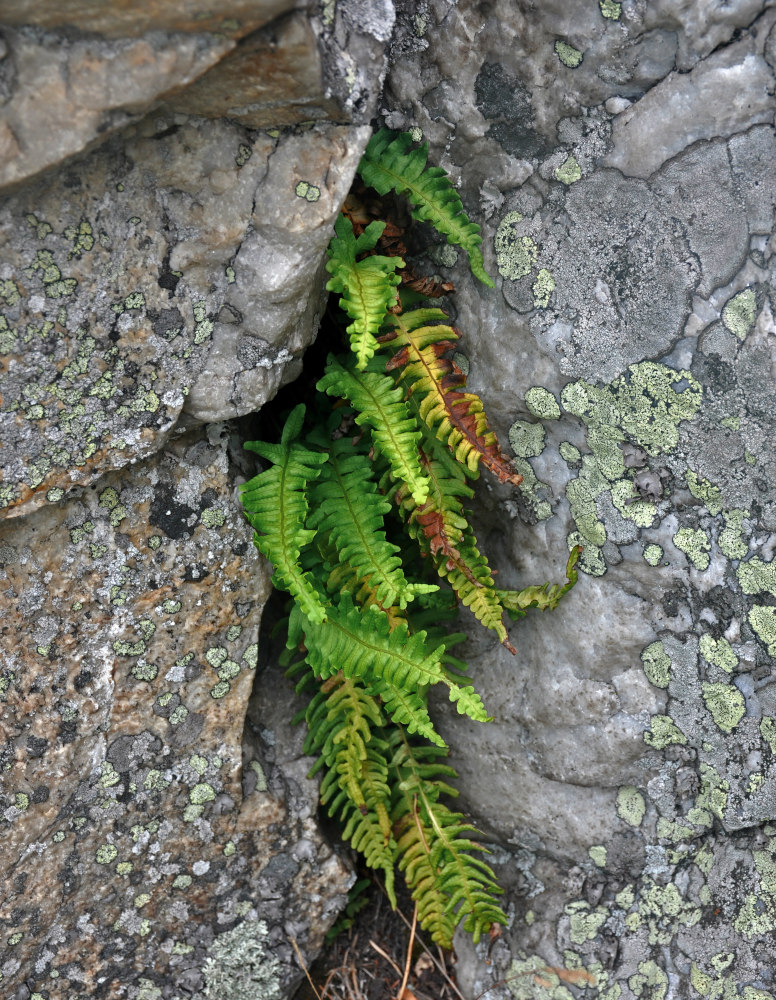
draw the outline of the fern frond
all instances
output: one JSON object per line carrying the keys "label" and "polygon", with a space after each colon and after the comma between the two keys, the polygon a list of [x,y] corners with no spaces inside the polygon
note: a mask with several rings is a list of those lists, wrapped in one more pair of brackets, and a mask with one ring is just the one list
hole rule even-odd
{"label": "fern frond", "polygon": [[357,368],[363,370],[377,348],[376,335],[387,312],[396,302],[396,287],[401,280],[395,269],[404,267],[404,261],[394,256],[373,255],[357,260],[359,254],[373,249],[385,227],[385,223],[376,221],[369,224],[361,235],[356,239],[351,221],[344,214],[340,214],[335,225],[336,237],[331,241],[328,252],[329,258],[326,268],[332,276],[325,288],[341,295],[339,304],[353,322],[346,328],[356,359]]}
{"label": "fern frond", "polygon": [[325,770],[320,791],[321,804],[327,805],[329,816],[338,816],[343,826],[343,837],[363,854],[368,865],[384,872],[387,890],[394,906],[393,886],[396,846],[390,818],[391,792],[388,782],[389,746],[380,733],[385,720],[377,701],[355,680],[339,672],[324,683],[311,701],[305,714],[308,730],[303,752],[320,755],[310,774]]}
{"label": "fern frond", "polygon": [[528,608],[535,607],[542,611],[556,608],[561,599],[576,584],[578,573],[576,565],[583,548],[577,545],[571,549],[566,568],[567,582],[562,585],[556,584],[552,585],[548,583],[544,585],[531,586],[520,591],[497,590],[498,597],[505,609],[512,619],[516,619],[525,615]]}
{"label": "fern frond", "polygon": [[324,375],[317,385],[319,391],[346,398],[356,411],[356,424],[370,427],[374,444],[389,461],[395,478],[406,483],[417,503],[423,503],[428,493],[428,483],[420,467],[417,453],[421,434],[407,410],[401,391],[390,377],[374,372],[356,372],[346,369],[334,358],[330,356]]}
{"label": "fern frond", "polygon": [[466,376],[451,359],[445,356],[454,346],[458,338],[457,332],[445,322],[450,318],[438,308],[426,308],[390,316],[389,321],[396,334],[390,345],[400,348],[386,365],[386,371],[397,370],[399,382],[407,388],[410,399],[417,407],[419,417],[439,440],[445,442],[458,462],[466,466],[475,478],[480,461],[501,481],[519,485],[522,480],[509,459],[501,450],[496,435],[490,427],[480,398],[475,394],[462,391],[466,384]]}
{"label": "fern frond", "polygon": [[299,553],[313,539],[315,532],[304,527],[308,509],[306,486],[318,476],[327,456],[323,453],[310,451],[297,441],[304,417],[305,407],[301,404],[293,410],[286,423],[280,443],[248,442],[244,446],[274,463],[270,468],[254,477],[241,487],[241,499],[248,519],[255,531],[254,541],[257,547],[275,566],[272,581],[275,586],[290,593],[309,620],[320,622],[325,619],[326,613],[321,597],[309,574],[302,570]]}
{"label": "fern frond", "polygon": [[341,567],[346,569],[347,589],[353,590],[352,579],[363,581],[373,595],[376,603],[385,610],[397,604],[402,611],[417,593],[427,593],[439,587],[409,583],[404,575],[398,547],[386,541],[383,516],[391,510],[391,504],[378,493],[368,457],[355,451],[347,438],[332,442],[329,460],[311,493],[315,507],[308,524],[331,542],[336,550],[337,569],[333,573],[342,575]]}
{"label": "fern frond", "polygon": [[481,249],[480,227],[467,218],[461,199],[443,168],[427,166],[428,144],[415,148],[410,133],[396,133],[384,128],[371,138],[360,163],[358,170],[364,182],[385,196],[390,190],[407,197],[413,207],[412,214],[415,219],[431,223],[438,232],[446,236],[449,243],[461,246],[468,253],[472,274],[489,287],[496,287],[485,270]]}
{"label": "fern frond", "polygon": [[422,631],[410,634],[405,624],[401,622],[392,629],[388,617],[374,606],[362,613],[345,594],[339,606],[330,610],[326,621],[320,624],[312,623],[306,630],[307,658],[316,675],[324,679],[341,669],[345,677],[359,677],[367,691],[381,698],[389,715],[412,733],[417,732],[440,747],[444,743],[431,724],[425,702],[425,692],[433,683],[447,686],[449,700],[456,704],[458,712],[478,721],[485,721],[489,718],[479,697],[471,686],[461,686],[450,679],[441,665],[444,645],[434,642],[430,651],[425,645],[426,634]]}
{"label": "fern frond", "polygon": [[508,919],[493,897],[502,893],[489,866],[470,852],[483,852],[484,848],[468,835],[478,833],[463,817],[440,801],[440,796],[457,794],[443,779],[456,776],[453,769],[436,761],[439,752],[434,748],[413,747],[403,733],[397,732],[391,739],[395,752],[390,766],[394,773],[392,818],[396,832],[399,857],[398,864],[417,903],[419,921],[441,947],[450,948],[457,923],[463,916],[465,929],[472,934],[475,942],[494,923],[506,924]]}

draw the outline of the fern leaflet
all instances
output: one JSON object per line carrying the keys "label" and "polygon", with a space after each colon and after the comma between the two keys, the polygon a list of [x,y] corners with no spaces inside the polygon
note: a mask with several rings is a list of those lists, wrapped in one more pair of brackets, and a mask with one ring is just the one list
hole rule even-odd
{"label": "fern leaflet", "polygon": [[254,477],[241,487],[241,496],[248,520],[256,531],[254,541],[257,547],[274,565],[273,583],[291,594],[310,621],[322,622],[327,615],[320,596],[308,573],[304,572],[299,561],[301,549],[313,540],[315,532],[304,527],[308,509],[305,486],[320,474],[320,468],[328,459],[324,453],[312,452],[296,441],[304,419],[305,407],[301,403],[288,418],[280,443],[248,442],[244,446],[274,463],[270,468]]}
{"label": "fern leaflet", "polygon": [[385,128],[373,135],[368,144],[358,169],[364,181],[384,196],[390,190],[406,196],[413,206],[413,217],[420,221],[430,222],[439,233],[446,236],[449,243],[461,246],[468,253],[472,273],[490,288],[496,286],[485,270],[481,249],[480,227],[468,219],[459,196],[442,167],[427,167],[428,145],[414,148],[414,141],[409,133],[395,133]]}
{"label": "fern leaflet", "polygon": [[356,424],[370,427],[374,443],[390,463],[395,479],[406,483],[416,501],[421,504],[428,494],[428,483],[420,467],[417,451],[421,435],[402,398],[402,391],[396,387],[390,377],[374,372],[354,372],[345,368],[334,358],[330,356],[324,377],[316,384],[319,391],[346,398],[356,411]]}
{"label": "fern leaflet", "polygon": [[520,591],[497,590],[497,594],[505,609],[512,619],[516,619],[525,615],[528,608],[535,607],[542,611],[555,609],[561,599],[576,583],[578,574],[576,564],[583,548],[577,545],[571,549],[566,568],[567,583],[560,585],[556,584],[552,585],[548,584],[527,587]]}
{"label": "fern leaflet", "polygon": [[386,225],[377,221],[370,223],[357,239],[354,234],[352,224],[344,214],[340,214],[335,225],[336,238],[330,244],[327,269],[332,276],[325,288],[340,294],[339,304],[353,322],[346,329],[350,339],[351,347],[356,356],[356,368],[363,370],[377,348],[376,335],[388,310],[396,301],[396,287],[401,279],[395,269],[405,267],[401,258],[372,255],[357,261],[357,255],[373,249]]}

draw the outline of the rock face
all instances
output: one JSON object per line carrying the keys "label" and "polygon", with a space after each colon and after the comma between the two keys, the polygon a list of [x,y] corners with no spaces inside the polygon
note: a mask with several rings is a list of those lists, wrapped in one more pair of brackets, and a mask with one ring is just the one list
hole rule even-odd
{"label": "rock face", "polygon": [[431,248],[427,269],[452,278],[471,380],[525,476],[519,493],[482,481],[476,515],[481,540],[506,587],[559,577],[569,545],[584,545],[580,583],[555,613],[515,625],[516,659],[472,627],[469,664],[495,722],[482,728],[438,708],[466,805],[491,838],[512,925],[477,950],[460,936],[458,974],[466,995],[529,1000],[775,997],[776,871],[776,460],[774,454],[776,296],[774,91],[776,10],[759,0],[722,4],[664,1],[403,3],[375,0],[296,7],[285,2],[148,4],[7,0],[0,46],[0,385],[1,771],[0,993],[7,998],[278,998],[288,995],[299,976],[291,941],[311,958],[352,878],[315,823],[316,789],[289,723],[292,697],[264,665],[258,630],[270,580],[239,511],[235,488],[248,474],[234,420],[259,408],[298,373],[323,308],[325,248],[376,114],[392,128],[421,130],[483,230],[485,258],[498,288],[478,286],[448,247]]}
{"label": "rock face", "polygon": [[[317,787],[301,754],[302,733],[290,732],[291,705],[256,681],[260,620],[271,585],[238,504],[237,485],[252,473],[230,420],[256,410],[298,372],[323,308],[325,248],[365,143],[381,77],[393,8],[364,4],[361,19],[343,5],[325,21],[281,4],[222,5],[217,21],[201,4],[6,5],[2,55],[2,184],[0,258],[1,485],[0,813],[2,820],[0,996],[18,998],[282,997],[301,975],[291,940],[311,959],[343,903],[353,875],[316,826]],[[365,63],[357,75],[337,56],[342,44]]]}
{"label": "rock face", "polygon": [[494,858],[507,886],[512,924],[499,941],[475,948],[461,935],[458,971],[466,994],[507,998],[776,996],[772,951],[776,922],[776,674],[776,606],[774,421],[776,140],[773,127],[776,12],[762,4],[706,5],[611,3],[598,4],[489,5],[433,3],[409,20],[382,99],[386,120],[395,127],[420,129],[431,142],[433,156],[457,178],[467,208],[483,223],[486,257],[500,289],[491,293],[436,253],[433,266],[457,282],[456,308],[473,383],[515,454],[525,481],[517,498],[486,482],[480,491],[480,537],[507,587],[558,577],[568,544],[584,545],[580,583],[553,616],[527,618],[511,630],[518,657],[473,632],[469,664],[495,723],[477,727],[439,706],[467,805],[498,844]]}

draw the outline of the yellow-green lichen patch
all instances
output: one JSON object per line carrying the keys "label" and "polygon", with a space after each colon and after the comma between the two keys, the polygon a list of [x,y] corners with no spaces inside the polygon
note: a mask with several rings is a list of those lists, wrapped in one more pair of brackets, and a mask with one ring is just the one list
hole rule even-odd
{"label": "yellow-green lichen patch", "polygon": [[572,69],[578,67],[581,63],[583,59],[583,53],[567,42],[560,40],[556,40],[554,47],[555,52],[562,63],[567,67]]}
{"label": "yellow-green lichen patch", "polygon": [[[629,977],[628,985],[636,997],[646,1000],[664,1000],[668,991],[669,982],[667,974],[652,960],[648,960],[639,963],[637,973]],[[609,0],[601,0],[602,5],[611,1]],[[613,6],[619,7],[620,3]]]}
{"label": "yellow-green lichen patch", "polygon": [[255,787],[257,791],[267,791],[267,780],[261,765],[257,760],[252,760],[249,765],[250,770],[256,775],[256,785]]}
{"label": "yellow-green lichen patch", "polygon": [[190,790],[189,795],[190,802],[195,805],[202,805],[207,802],[214,801],[215,797],[215,790],[210,784],[203,782],[197,784]]}
{"label": "yellow-green lichen patch", "polygon": [[659,565],[663,557],[663,548],[659,545],[655,543],[647,543],[643,549],[643,558],[649,565],[655,567]]}
{"label": "yellow-green lichen patch", "polygon": [[567,904],[564,908],[564,912],[570,917],[570,939],[572,943],[579,945],[594,939],[609,916],[607,909],[603,905],[592,908],[586,901],[578,900]]}
{"label": "yellow-green lichen patch", "polygon": [[123,861],[118,863],[115,867],[116,873],[120,876],[124,877],[129,875],[133,871],[134,865],[130,862]]}
{"label": "yellow-green lichen patch", "polygon": [[588,852],[589,856],[595,865],[600,868],[605,868],[607,857],[607,850],[605,846],[601,845],[595,845],[590,847]]}
{"label": "yellow-green lichen patch", "polygon": [[226,516],[223,510],[219,508],[211,508],[203,511],[200,517],[201,522],[207,527],[213,529],[223,526]]}
{"label": "yellow-green lichen patch", "polygon": [[110,864],[117,856],[118,852],[116,847],[111,844],[105,844],[100,846],[97,851],[95,857],[96,862],[101,865]]}
{"label": "yellow-green lichen patch", "polygon": [[534,307],[544,309],[548,307],[552,293],[555,289],[556,285],[553,275],[547,268],[540,268],[536,278],[532,286],[532,290],[534,301]]}
{"label": "yellow-green lichen patch", "polygon": [[744,594],[752,595],[767,591],[776,597],[776,559],[766,563],[754,555],[749,561],[740,563],[737,572],[738,579]]}
{"label": "yellow-green lichen patch", "polygon": [[205,301],[200,301],[194,304],[193,309],[195,324],[194,335],[193,339],[195,345],[199,345],[210,337],[214,328],[214,322],[207,317],[207,307]]}
{"label": "yellow-green lichen patch", "polygon": [[242,659],[249,669],[255,669],[258,662],[258,644],[255,643],[248,646],[242,655]]}
{"label": "yellow-green lichen patch", "polygon": [[723,511],[725,526],[720,533],[718,541],[719,548],[726,557],[732,560],[739,560],[744,558],[748,551],[748,542],[743,539],[743,521],[751,515],[748,509],[733,509],[728,511]]}
{"label": "yellow-green lichen patch", "polygon": [[776,755],[776,720],[771,717],[764,717],[761,721],[759,726],[760,732],[763,738],[770,747],[773,754]]}
{"label": "yellow-green lichen patch", "polygon": [[704,570],[708,568],[710,561],[709,552],[711,548],[711,543],[707,532],[702,529],[685,527],[680,529],[673,535],[672,540],[677,549],[685,553],[695,567],[699,570]]}
{"label": "yellow-green lichen patch", "polygon": [[518,211],[509,212],[502,220],[494,237],[494,246],[498,270],[501,276],[509,280],[516,280],[529,274],[538,259],[538,249],[534,241],[530,237],[518,235],[515,227],[524,218]]}
{"label": "yellow-green lichen patch", "polygon": [[722,321],[725,326],[731,332],[741,341],[745,340],[754,322],[756,314],[756,298],[753,290],[748,288],[734,295],[725,305],[722,312]]}
{"label": "yellow-green lichen patch", "polygon": [[671,661],[661,641],[657,640],[646,647],[642,650],[641,657],[644,671],[647,678],[654,686],[663,689],[668,688],[670,679]]}
{"label": "yellow-green lichen patch", "polygon": [[748,620],[752,628],[760,640],[767,646],[769,655],[776,656],[776,608],[766,605],[753,605],[748,614]]}
{"label": "yellow-green lichen patch", "polygon": [[320,188],[317,186],[305,181],[299,181],[294,190],[297,197],[302,198],[309,202],[314,202],[320,199]]}
{"label": "yellow-green lichen patch", "polygon": [[548,966],[545,960],[538,955],[528,956],[519,951],[519,957],[514,959],[507,975],[506,981],[515,1000],[573,1000],[573,995],[567,987],[561,983],[557,970]]}
{"label": "yellow-green lichen patch", "polygon": [[281,1000],[284,994],[280,987],[280,962],[272,955],[268,938],[268,929],[263,921],[247,920],[230,930],[216,937],[208,952],[208,957],[202,969],[205,982],[204,995],[209,998],[231,998],[237,1000],[252,998],[256,1000]]}
{"label": "yellow-green lichen patch", "polygon": [[580,180],[582,176],[580,165],[573,155],[569,155],[563,163],[554,170],[554,177],[560,182],[568,186]]}
{"label": "yellow-green lichen patch", "polygon": [[672,744],[687,745],[687,739],[671,717],[666,715],[655,715],[650,718],[650,729],[644,733],[644,742],[655,749],[663,749]]}
{"label": "yellow-green lichen patch", "polygon": [[565,441],[559,445],[559,452],[562,459],[570,466],[578,466],[581,461],[582,456],[578,448],[569,442]]}
{"label": "yellow-green lichen patch", "polygon": [[526,406],[531,414],[540,419],[559,419],[561,415],[560,407],[555,397],[550,391],[543,387],[539,386],[535,386],[528,389],[525,394],[525,400]]}
{"label": "yellow-green lichen patch", "polygon": [[509,441],[515,455],[524,458],[539,456],[545,447],[545,430],[541,424],[532,424],[518,419],[511,426],[508,433]]}
{"label": "yellow-green lichen patch", "polygon": [[641,825],[646,811],[646,805],[643,795],[633,786],[623,786],[618,789],[616,804],[616,810],[619,817],[630,826],[637,828]]}
{"label": "yellow-green lichen patch", "polygon": [[229,693],[231,687],[228,681],[222,680],[217,683],[210,691],[211,697],[215,700],[219,700],[224,697]]}
{"label": "yellow-green lichen patch", "polygon": [[726,733],[730,733],[741,720],[745,714],[746,708],[743,695],[735,686],[723,683],[702,683],[703,700],[717,727]]}
{"label": "yellow-green lichen patch", "polygon": [[717,640],[705,633],[700,639],[699,646],[701,654],[708,663],[716,665],[730,674],[738,663],[738,658],[732,649],[728,641],[723,637]]}
{"label": "yellow-green lichen patch", "polygon": [[613,483],[611,487],[611,493],[612,503],[624,519],[632,521],[640,527],[647,528],[653,525],[658,513],[655,504],[650,501],[640,498],[635,494],[633,482],[628,479],[622,479]]}
{"label": "yellow-green lichen patch", "polygon": [[518,488],[527,504],[532,510],[538,521],[545,520],[552,516],[552,508],[549,502],[540,497],[539,490],[547,485],[538,479],[528,461],[517,456],[513,462],[515,469],[523,478]]}
{"label": "yellow-green lichen patch", "polygon": [[233,856],[236,852],[236,847],[233,841],[229,839],[223,848],[223,854],[225,857],[229,857]]}
{"label": "yellow-green lichen patch", "polygon": [[619,20],[622,9],[622,3],[618,2],[615,0],[599,0],[599,7],[603,17],[610,20]]}
{"label": "yellow-green lichen patch", "polygon": [[715,515],[719,514],[722,509],[721,491],[719,487],[713,484],[708,480],[699,476],[693,471],[688,469],[685,473],[685,479],[692,495],[697,499],[701,500],[711,514]]}

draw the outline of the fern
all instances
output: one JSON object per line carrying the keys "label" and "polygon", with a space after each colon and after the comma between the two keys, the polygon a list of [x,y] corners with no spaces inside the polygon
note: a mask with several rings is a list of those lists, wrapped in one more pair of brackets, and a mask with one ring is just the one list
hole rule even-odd
{"label": "fern", "polygon": [[494,283],[485,270],[480,246],[482,242],[478,226],[470,221],[466,215],[460,198],[444,170],[439,167],[427,167],[428,145],[414,148],[414,140],[409,133],[397,134],[383,128],[371,138],[359,166],[359,172],[365,182],[383,195],[392,190],[407,197],[413,207],[412,216],[419,221],[430,222],[439,233],[445,235],[450,243],[459,245],[467,252],[473,274],[489,287],[494,287]]}
{"label": "fern", "polygon": [[[464,636],[445,631],[460,602],[511,651],[503,611],[520,618],[528,607],[552,609],[575,582],[576,548],[569,558],[566,584],[511,591],[496,589],[487,560],[479,549],[464,506],[474,497],[469,482],[483,466],[504,483],[521,481],[489,426],[479,397],[465,390],[465,376],[448,356],[460,335],[437,308],[403,309],[408,301],[452,288],[411,274],[403,300],[397,298],[402,248],[400,226],[374,219],[363,205],[355,226],[342,216],[328,252],[329,290],[335,292],[350,322],[344,331],[352,351],[348,360],[331,356],[319,384],[319,415],[311,428],[301,404],[290,413],[279,443],[253,442],[246,445],[270,464],[242,488],[242,500],[259,549],[274,565],[273,582],[292,596],[283,661],[300,694],[307,695],[305,752],[317,757],[312,773],[321,773],[320,801],[341,826],[343,837],[384,877],[389,898],[395,903],[394,872],[401,870],[417,904],[420,923],[446,948],[460,920],[476,940],[491,924],[507,920],[496,900],[499,890],[471,825],[443,801],[456,794],[449,782],[456,774],[443,760],[448,752],[429,715],[428,690],[443,687],[460,714],[482,723],[489,717],[467,674],[466,665],[450,651]],[[427,150],[414,148],[410,138],[382,131],[371,140],[360,167],[363,180],[382,194],[392,190],[410,199],[412,213],[468,252],[474,274],[492,286],[483,268],[478,227],[469,221],[444,171],[426,166]],[[450,588],[426,582],[430,571]],[[355,440],[343,436],[356,423]]]}
{"label": "fern", "polygon": [[335,226],[336,237],[331,244],[326,268],[332,275],[326,286],[327,290],[340,293],[340,306],[353,321],[346,329],[350,339],[351,347],[356,356],[356,367],[363,370],[377,347],[376,336],[387,310],[396,302],[396,287],[400,280],[395,269],[405,267],[401,258],[373,255],[357,261],[357,255],[373,249],[384,228],[384,223],[372,222],[356,240],[352,224],[345,215],[341,213]]}
{"label": "fern", "polygon": [[421,435],[408,411],[401,392],[390,378],[374,372],[356,372],[346,369],[334,358],[329,358],[326,373],[317,385],[317,390],[346,398],[357,412],[355,419],[358,426],[369,426],[375,444],[390,463],[395,478],[407,484],[416,502],[423,503],[428,493],[428,485],[421,469],[417,453]]}
{"label": "fern", "polygon": [[245,447],[274,463],[272,467],[244,484],[241,490],[242,503],[249,521],[256,530],[255,544],[276,568],[271,582],[292,595],[308,619],[322,623],[326,614],[320,595],[308,574],[303,571],[299,562],[300,550],[314,538],[314,531],[303,528],[308,508],[305,490],[307,483],[316,478],[326,460],[326,455],[308,450],[296,441],[304,419],[305,407],[300,403],[289,416],[279,445],[256,442],[246,443]]}

